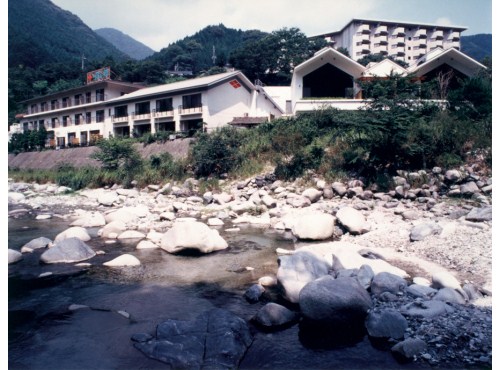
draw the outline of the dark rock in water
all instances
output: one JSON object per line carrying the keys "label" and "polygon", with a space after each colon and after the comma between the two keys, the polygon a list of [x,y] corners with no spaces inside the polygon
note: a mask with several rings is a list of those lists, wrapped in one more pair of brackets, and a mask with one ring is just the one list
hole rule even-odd
{"label": "dark rock in water", "polygon": [[202,314],[192,321],[168,320],[158,325],[155,339],[144,342],[138,342],[133,345],[148,357],[164,362],[174,369],[208,368],[227,369],[237,368],[240,361],[252,342],[252,338],[247,324],[243,319],[224,309],[213,309]]}
{"label": "dark rock in water", "polygon": [[254,284],[246,291],[244,295],[247,301],[251,303],[255,303],[258,302],[261,296],[264,292],[266,290],[262,286],[258,284]]}
{"label": "dark rock in water", "polygon": [[404,316],[414,317],[433,318],[441,315],[446,313],[450,313],[454,312],[454,308],[441,301],[436,300],[424,301],[418,299],[414,302],[410,303],[402,307],[401,312]]}
{"label": "dark rock in water", "polygon": [[367,317],[365,323],[368,333],[371,337],[380,338],[385,338],[402,339],[408,326],[407,320],[397,311],[394,309],[388,309],[381,312],[370,312]]}
{"label": "dark rock in water", "polygon": [[31,241],[25,244],[22,248],[22,250],[26,250],[25,251],[43,248],[45,248],[51,244],[52,240],[45,237],[40,237],[38,238],[32,239]]}
{"label": "dark rock in water", "polygon": [[268,303],[254,316],[253,321],[257,323],[258,325],[267,329],[273,329],[283,328],[293,324],[297,322],[299,317],[298,313],[292,311],[285,307],[275,303]]}
{"label": "dark rock in water", "polygon": [[153,336],[147,333],[139,333],[132,335],[131,340],[134,342],[143,343],[153,339]]}
{"label": "dark rock in water", "polygon": [[72,263],[87,260],[95,256],[96,254],[88,245],[79,239],[72,237],[60,241],[53,247],[43,253],[40,258],[41,261],[48,264],[53,263]]}
{"label": "dark rock in water", "polygon": [[368,311],[372,306],[372,302],[369,294],[360,284],[356,278],[350,277],[343,277],[336,279],[328,275],[307,284],[300,292],[299,303],[301,311],[306,320],[315,325],[338,326],[342,327],[356,325],[363,323]]}
{"label": "dark rock in water", "polygon": [[376,296],[380,296],[383,292],[388,292],[396,295],[405,291],[407,283],[404,279],[397,275],[386,272],[382,272],[374,276],[371,285],[371,292]]}
{"label": "dark rock in water", "polygon": [[423,340],[416,338],[410,338],[398,343],[394,346],[393,346],[391,350],[395,358],[403,362],[413,360],[413,357],[424,351],[427,347],[427,344]]}

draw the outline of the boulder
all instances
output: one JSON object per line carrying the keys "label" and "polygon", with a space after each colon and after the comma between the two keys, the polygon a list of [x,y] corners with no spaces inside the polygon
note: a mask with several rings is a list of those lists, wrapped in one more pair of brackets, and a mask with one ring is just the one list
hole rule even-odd
{"label": "boulder", "polygon": [[120,221],[126,224],[127,225],[137,225],[139,218],[136,214],[126,207],[125,207],[109,213],[104,216],[107,223],[110,223],[114,221]]}
{"label": "boulder", "polygon": [[87,260],[95,256],[97,254],[88,245],[78,238],[72,237],[57,241],[54,246],[43,253],[40,257],[41,261],[48,264],[57,263],[72,263]]}
{"label": "boulder", "polygon": [[401,312],[404,316],[415,317],[419,317],[431,319],[444,314],[454,312],[454,309],[449,305],[441,301],[435,300],[422,301],[421,299],[414,300],[414,302],[407,304],[401,308]]}
{"label": "boulder", "polygon": [[269,195],[264,195],[261,199],[263,204],[268,208],[274,208],[277,206],[277,202],[276,199],[275,199]]}
{"label": "boulder", "polygon": [[89,212],[84,215],[73,221],[70,225],[71,226],[77,226],[86,228],[97,227],[103,226],[106,225],[106,221],[103,215],[99,212]]}
{"label": "boulder", "polygon": [[110,222],[110,223],[106,225],[98,231],[98,235],[103,238],[112,238],[114,239],[120,234],[127,229],[127,227],[125,223],[121,221],[117,220],[117,221]]}
{"label": "boulder", "polygon": [[247,301],[251,303],[254,303],[258,302],[260,298],[265,291],[265,288],[261,285],[257,284],[253,284],[245,293],[244,295]]}
{"label": "boulder", "polygon": [[299,239],[314,240],[323,240],[333,236],[335,229],[335,218],[329,214],[318,212],[298,216],[293,225],[292,230],[293,235]]}
{"label": "boulder", "polygon": [[397,310],[389,308],[379,312],[375,312],[373,311],[369,313],[365,321],[365,326],[370,336],[374,338],[385,338],[402,339],[408,326],[408,322]]}
{"label": "boulder", "polygon": [[408,286],[406,290],[407,293],[414,297],[427,298],[431,297],[438,292],[437,291],[437,290],[428,286],[421,285],[417,284],[413,284],[409,286]]}
{"label": "boulder", "polygon": [[275,303],[268,303],[259,310],[252,320],[260,326],[269,329],[276,329],[288,326],[297,322],[299,318],[299,313],[292,311],[285,307]]}
{"label": "boulder", "polygon": [[446,181],[450,183],[455,183],[461,180],[462,178],[462,174],[457,170],[450,170],[446,171],[444,176]]}
{"label": "boulder", "polygon": [[466,215],[465,219],[469,221],[478,222],[488,221],[492,221],[492,206],[488,206],[479,208],[474,208]]}
{"label": "boulder", "polygon": [[387,292],[397,295],[402,293],[406,290],[407,282],[401,277],[387,272],[383,272],[375,275],[372,281],[371,286],[371,292],[376,296],[380,296],[382,293]]}
{"label": "boulder", "polygon": [[89,241],[91,238],[86,229],[82,227],[74,226],[73,226],[60,233],[55,237],[54,242],[55,243],[64,239],[71,238],[77,238],[85,242],[85,241]]}
{"label": "boulder", "polygon": [[210,227],[203,223],[195,221],[195,222],[176,222],[173,227],[164,234],[161,240],[161,248],[170,253],[176,253],[186,249],[195,249],[202,253],[209,253],[214,251],[226,249],[228,246],[227,242],[220,236],[218,231],[210,228]]}
{"label": "boulder", "polygon": [[114,191],[110,191],[112,192],[102,192],[98,195],[97,200],[98,203],[105,206],[111,206],[115,203],[119,202],[119,195]]}
{"label": "boulder", "polygon": [[307,198],[313,203],[317,202],[321,197],[323,192],[315,188],[308,188],[302,192],[302,196]]}
{"label": "boulder", "polygon": [[217,194],[213,194],[213,198],[214,202],[218,204],[223,205],[230,202],[234,198],[230,194],[223,192],[224,193]]}
{"label": "boulder", "polygon": [[450,288],[442,288],[434,295],[432,299],[442,301],[446,303],[452,303],[465,305],[468,299],[467,294],[466,297],[462,296],[457,290]]}
{"label": "boulder", "polygon": [[220,309],[213,309],[202,314],[192,321],[168,320],[158,325],[156,331],[156,338],[134,343],[134,347],[147,356],[167,364],[168,368],[179,369],[199,369],[203,368],[236,369],[251,343],[252,339],[247,323],[241,318],[226,310]]}
{"label": "boulder", "polygon": [[410,240],[413,241],[420,241],[431,235],[439,235],[442,231],[442,227],[438,225],[435,223],[423,223],[413,227],[410,233]]}
{"label": "boulder", "polygon": [[286,202],[288,204],[295,208],[302,208],[307,207],[311,205],[311,202],[309,198],[302,196],[293,196],[291,197],[287,197]]}
{"label": "boulder", "polygon": [[433,274],[432,277],[432,286],[437,289],[450,288],[455,290],[462,295],[465,300],[468,300],[468,296],[466,292],[462,288],[460,282],[450,273],[446,271],[441,271]]}
{"label": "boulder", "polygon": [[285,298],[294,303],[299,303],[299,293],[305,285],[319,278],[328,274],[329,268],[328,263],[309,252],[300,251],[290,255],[280,256],[278,259],[279,268],[277,274],[277,279],[284,291]]}
{"label": "boulder", "polygon": [[481,190],[478,187],[474,181],[470,181],[466,183],[461,185],[460,186],[460,191],[461,195],[466,196],[472,196],[473,194],[480,193]]}
{"label": "boulder", "polygon": [[24,245],[21,249],[21,253],[29,253],[36,249],[45,248],[51,245],[53,241],[45,237],[40,237],[38,238],[32,239],[32,240]]}
{"label": "boulder", "polygon": [[9,192],[8,195],[8,203],[18,203],[24,200],[25,199],[25,195],[21,193],[15,192]]}
{"label": "boulder", "polygon": [[207,224],[210,226],[223,226],[224,224],[224,223],[221,219],[212,217],[207,220]]}
{"label": "boulder", "polygon": [[155,249],[160,248],[159,246],[150,240],[142,240],[137,244],[136,249]]}
{"label": "boulder", "polygon": [[21,252],[12,249],[8,249],[8,264],[12,264],[22,260],[23,257]]}
{"label": "boulder", "polygon": [[129,254],[124,254],[110,261],[103,263],[104,266],[113,267],[122,267],[133,266],[137,266],[141,264],[139,260],[134,256]]}
{"label": "boulder", "polygon": [[353,208],[349,207],[343,207],[337,211],[336,216],[339,223],[352,234],[357,235],[365,233],[370,230],[365,218],[361,212]]}
{"label": "boulder", "polygon": [[341,197],[345,195],[347,192],[347,188],[343,183],[339,182],[334,182],[332,185],[332,190]]}
{"label": "boulder", "polygon": [[301,290],[299,298],[299,304],[302,315],[310,322],[321,325],[346,327],[364,321],[368,311],[372,306],[372,302],[369,294],[359,283],[356,278],[344,277],[335,279],[331,276],[327,275],[309,283]]}
{"label": "boulder", "polygon": [[428,345],[422,340],[418,338],[408,338],[403,341],[398,343],[391,348],[391,351],[396,358],[401,360],[408,361],[413,360],[415,356],[425,351]]}
{"label": "boulder", "polygon": [[145,234],[135,230],[127,230],[118,235],[117,239],[141,239],[145,238]]}

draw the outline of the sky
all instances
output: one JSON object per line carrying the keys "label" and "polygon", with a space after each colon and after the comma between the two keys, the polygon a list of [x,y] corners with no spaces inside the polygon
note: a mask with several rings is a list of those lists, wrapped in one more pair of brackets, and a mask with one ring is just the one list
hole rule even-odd
{"label": "sky", "polygon": [[341,30],[352,18],[379,19],[431,24],[462,26],[469,28],[461,35],[470,35],[482,33],[492,33],[492,0],[295,0],[139,0],[51,0],[55,5],[76,15],[92,29],[109,27],[114,28],[126,34],[157,51],[210,25],[224,24],[228,28],[247,30],[256,29],[266,32],[270,32],[283,28],[297,27],[308,36]]}

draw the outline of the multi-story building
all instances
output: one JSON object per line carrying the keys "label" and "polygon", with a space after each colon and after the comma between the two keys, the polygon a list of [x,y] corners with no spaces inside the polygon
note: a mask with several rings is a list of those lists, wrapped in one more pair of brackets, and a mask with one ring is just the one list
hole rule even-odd
{"label": "multi-story building", "polygon": [[21,131],[38,129],[43,125],[48,132],[48,146],[59,147],[90,144],[98,138],[107,138],[111,136],[141,136],[147,132],[154,133],[159,131],[178,132],[191,132],[202,128],[208,131],[232,122],[235,117],[253,118],[263,122],[282,115],[283,111],[270,95],[260,86],[252,84],[239,70],[151,87],[147,87],[110,80],[91,82],[84,86],[28,100],[25,103],[27,109],[25,113],[18,115]]}
{"label": "multi-story building", "polygon": [[412,64],[412,62],[420,58],[430,51],[438,47],[443,49],[454,48],[460,51],[460,34],[467,29],[466,27],[437,25],[395,21],[360,19],[353,19],[339,31],[317,35],[312,38],[324,38],[335,49],[343,48],[347,49],[351,58],[357,61],[367,54],[380,54]]}

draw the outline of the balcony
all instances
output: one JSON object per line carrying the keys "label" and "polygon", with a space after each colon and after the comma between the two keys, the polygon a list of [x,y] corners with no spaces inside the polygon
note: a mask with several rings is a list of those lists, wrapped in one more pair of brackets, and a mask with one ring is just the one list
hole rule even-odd
{"label": "balcony", "polygon": [[414,37],[419,38],[427,38],[427,30],[425,29],[420,29],[415,32]]}
{"label": "balcony", "polygon": [[403,37],[405,37],[405,31],[404,27],[397,27],[392,30],[392,36]]}
{"label": "balcony", "polygon": [[174,112],[173,107],[171,110],[159,111],[153,111],[153,116],[158,118],[167,117],[172,117],[174,116]]}
{"label": "balcony", "polygon": [[139,112],[137,113],[133,112],[132,115],[132,119],[135,120],[149,120],[151,117],[152,116],[150,112]]}
{"label": "balcony", "polygon": [[357,32],[359,32],[363,34],[369,34],[371,33],[370,29],[370,25],[366,24],[363,24],[359,26]]}
{"label": "balcony", "polygon": [[183,107],[183,105],[179,105],[178,109],[178,113],[181,115],[196,114],[200,114],[203,112],[203,108],[201,106],[199,107]]}
{"label": "balcony", "polygon": [[381,25],[376,28],[375,33],[378,34],[385,36],[389,34],[388,33],[387,26],[385,25]]}
{"label": "balcony", "polygon": [[123,122],[128,122],[129,118],[128,115],[112,115],[111,117],[111,121],[114,123]]}

